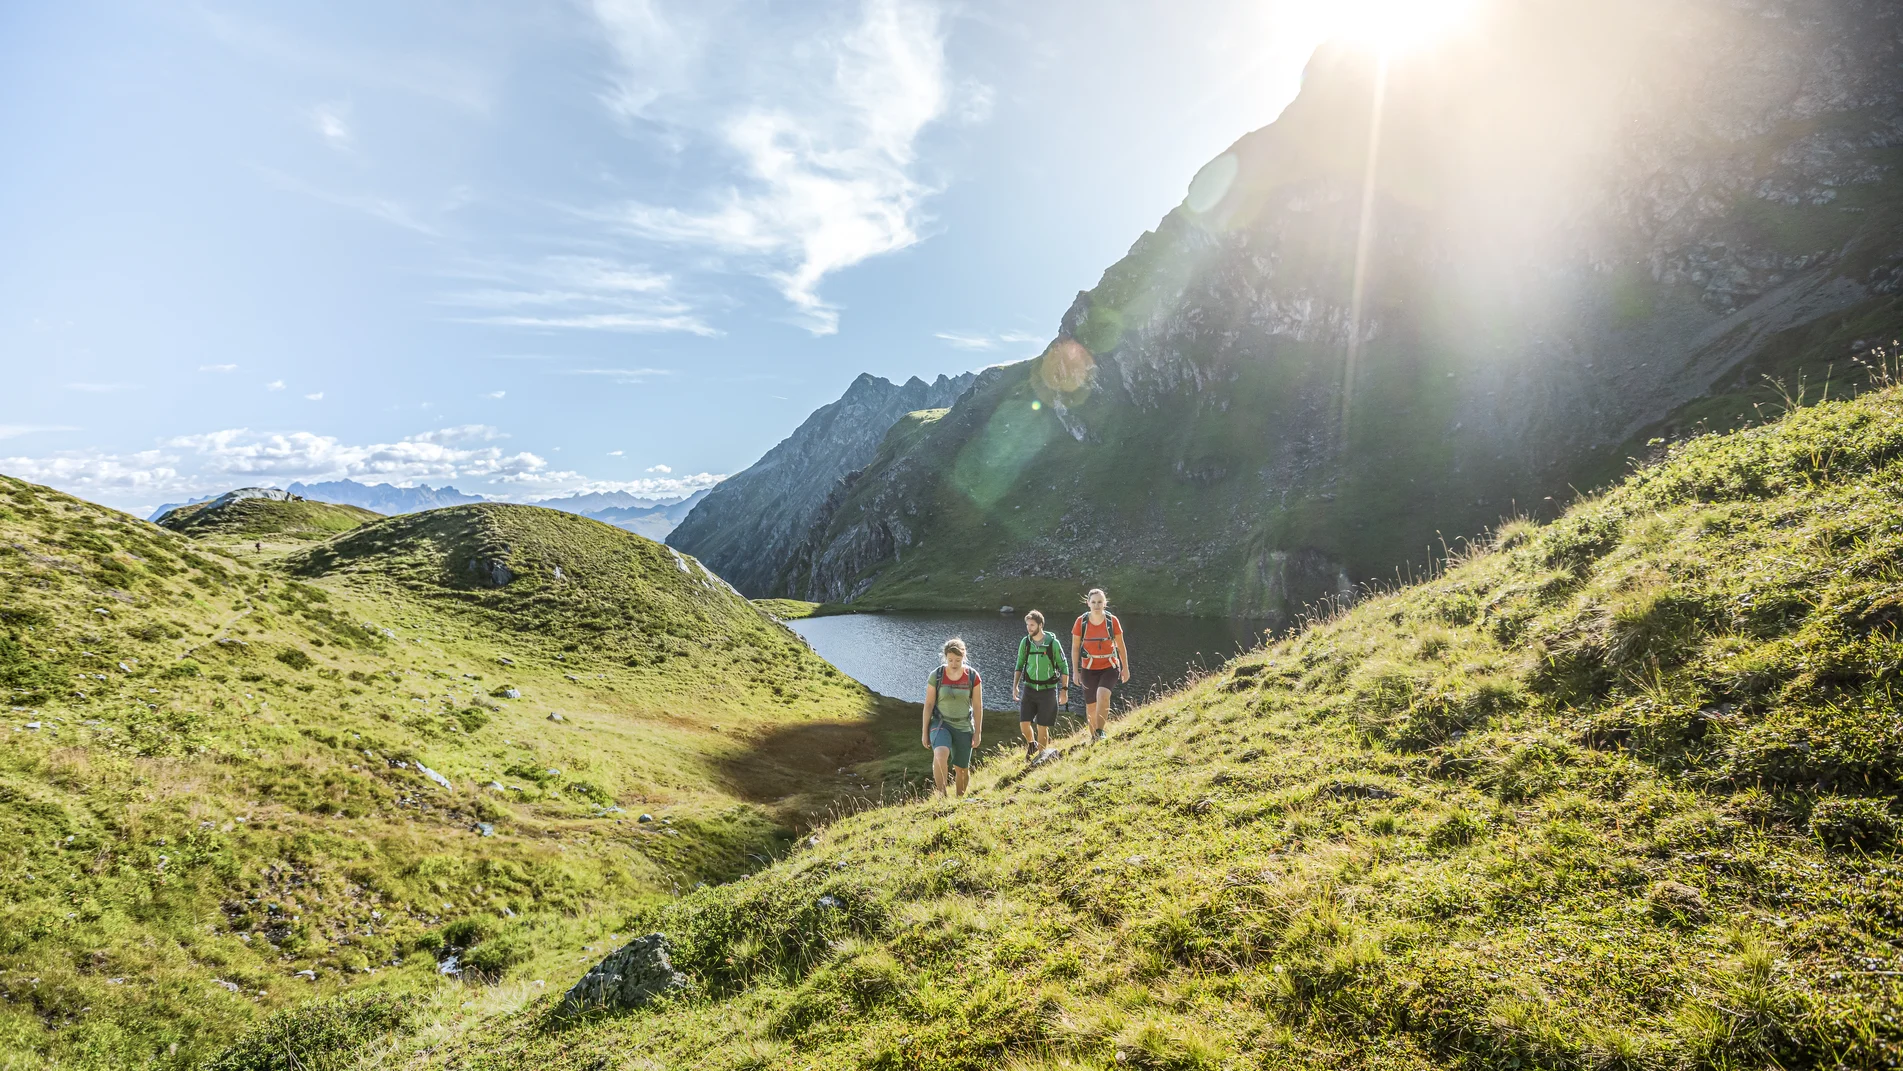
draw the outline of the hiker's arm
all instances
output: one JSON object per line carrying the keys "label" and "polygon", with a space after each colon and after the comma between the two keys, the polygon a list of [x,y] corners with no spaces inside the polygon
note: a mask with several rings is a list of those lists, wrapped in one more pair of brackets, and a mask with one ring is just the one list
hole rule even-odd
{"label": "hiker's arm", "polygon": [[1126,644],[1120,629],[1114,641],[1119,656],[1120,680],[1126,684],[1130,679],[1129,656]]}
{"label": "hiker's arm", "polygon": [[925,701],[922,707],[922,740],[927,748],[931,748],[930,739],[930,725],[931,715],[935,705],[936,689],[934,684],[928,683]]}
{"label": "hiker's arm", "polygon": [[1059,677],[1059,687],[1067,692],[1069,687],[1070,671],[1070,662],[1065,657],[1061,642],[1052,644],[1052,649],[1056,657],[1056,667]]}
{"label": "hiker's arm", "polygon": [[974,684],[971,697],[973,720],[973,745],[974,750],[978,747],[981,741],[984,709],[983,704],[983,686],[981,680]]}
{"label": "hiker's arm", "polygon": [[1028,643],[1021,639],[1013,678],[1012,694],[1014,700],[1021,699],[1021,684],[1023,680],[1028,650]]}

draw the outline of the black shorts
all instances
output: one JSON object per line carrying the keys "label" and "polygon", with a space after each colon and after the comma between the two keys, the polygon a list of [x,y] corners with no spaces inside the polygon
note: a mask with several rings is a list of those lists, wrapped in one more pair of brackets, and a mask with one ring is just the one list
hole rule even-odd
{"label": "black shorts", "polygon": [[1026,686],[1023,690],[1020,702],[1020,723],[1029,722],[1046,727],[1054,726],[1059,704],[1058,691],[1055,687],[1040,689]]}
{"label": "black shorts", "polygon": [[1114,690],[1119,682],[1119,672],[1118,667],[1113,666],[1102,669],[1084,668],[1080,670],[1079,678],[1083,689],[1085,702],[1094,702],[1098,690]]}

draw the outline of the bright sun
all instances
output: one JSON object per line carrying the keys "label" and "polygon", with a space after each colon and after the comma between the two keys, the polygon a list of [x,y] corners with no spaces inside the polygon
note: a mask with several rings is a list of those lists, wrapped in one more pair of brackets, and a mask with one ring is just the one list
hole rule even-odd
{"label": "bright sun", "polygon": [[1457,28],[1475,6],[1475,0],[1335,0],[1324,5],[1316,14],[1329,36],[1360,42],[1389,53],[1402,51],[1430,44]]}

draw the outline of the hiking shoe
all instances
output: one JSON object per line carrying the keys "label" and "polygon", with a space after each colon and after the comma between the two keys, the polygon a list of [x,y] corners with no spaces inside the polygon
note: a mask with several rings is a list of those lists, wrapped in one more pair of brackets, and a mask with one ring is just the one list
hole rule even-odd
{"label": "hiking shoe", "polygon": [[1093,739],[1093,743],[1107,741],[1107,730],[1099,728],[1095,733]]}
{"label": "hiking shoe", "polygon": [[1030,741],[1026,741],[1026,752],[1025,756],[1027,761],[1034,760],[1039,752],[1038,746],[1034,740]]}

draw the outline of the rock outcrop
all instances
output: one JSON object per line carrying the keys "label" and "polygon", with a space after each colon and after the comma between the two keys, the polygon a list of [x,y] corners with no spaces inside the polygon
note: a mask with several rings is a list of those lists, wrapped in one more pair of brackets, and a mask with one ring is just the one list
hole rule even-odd
{"label": "rock outcrop", "polygon": [[639,1008],[661,996],[687,988],[689,980],[671,966],[669,942],[664,934],[654,933],[633,940],[587,972],[562,998],[559,1009],[568,1014],[597,1009],[615,1011]]}
{"label": "rock outcrop", "polygon": [[749,468],[717,485],[668,536],[667,543],[693,555],[750,598],[778,594],[775,583],[839,480],[870,462],[887,432],[909,412],[947,407],[968,389],[975,377],[969,373],[953,377],[940,376],[930,384],[915,377],[900,385],[866,373],[856,378],[840,399],[816,410],[790,435]]}
{"label": "rock outcrop", "polygon": [[1071,306],[1041,358],[986,373],[950,413],[840,487],[789,562],[785,594],[886,605],[990,607],[1072,597],[1078,585],[1107,584],[1127,609],[1276,617],[1440,556],[1448,543],[1518,512],[1545,513],[1619,473],[1647,441],[1749,419],[1748,383],[1822,353],[1847,365],[1853,339],[1897,328],[1903,263],[1903,11],[1869,0],[1721,0],[1501,3],[1486,5],[1468,34],[1388,61],[1342,46],[1317,54],[1298,98],[1274,124],[1244,137],[1195,176],[1184,201]]}

